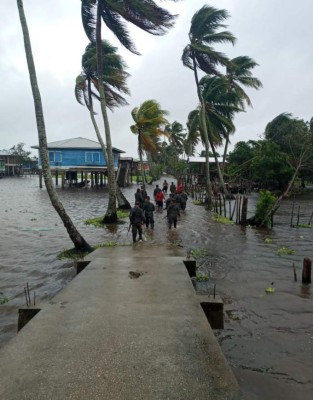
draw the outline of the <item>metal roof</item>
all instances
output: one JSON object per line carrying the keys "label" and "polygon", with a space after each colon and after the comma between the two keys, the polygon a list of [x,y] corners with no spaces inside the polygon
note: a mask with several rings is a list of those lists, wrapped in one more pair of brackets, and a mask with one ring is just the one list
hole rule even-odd
{"label": "metal roof", "polygon": [[11,151],[6,150],[2,149],[4,150],[0,150],[0,156],[6,156],[11,155],[10,152]]}
{"label": "metal roof", "polygon": [[[52,148],[55,149],[101,149],[101,145],[96,141],[80,137],[75,138],[67,139],[66,139],[58,141],[47,143],[48,150]],[[113,151],[120,153],[125,153],[125,151],[113,147]],[[30,148],[39,149],[39,145],[34,145]]]}
{"label": "metal roof", "polygon": [[[189,163],[205,163],[205,157],[189,157]],[[209,162],[211,163],[215,163],[215,158],[213,157],[209,157]],[[223,157],[217,157],[218,162],[221,163],[223,162]]]}

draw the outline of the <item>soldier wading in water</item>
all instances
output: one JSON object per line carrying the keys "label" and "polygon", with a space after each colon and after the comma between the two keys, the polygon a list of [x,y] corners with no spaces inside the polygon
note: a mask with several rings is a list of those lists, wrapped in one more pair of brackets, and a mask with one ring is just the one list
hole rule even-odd
{"label": "soldier wading in water", "polygon": [[139,202],[135,202],[135,207],[131,209],[129,216],[130,221],[132,229],[133,244],[134,243],[136,242],[137,232],[138,230],[139,236],[139,241],[143,241],[142,234],[142,226],[145,221],[145,217],[143,211],[140,207],[140,206]]}
{"label": "soldier wading in water", "polygon": [[172,227],[173,224],[175,229],[177,225],[177,218],[180,217],[180,208],[177,204],[175,199],[173,197],[167,208],[167,212],[168,224],[170,230]]}
{"label": "soldier wading in water", "polygon": [[143,208],[146,225],[147,228],[149,228],[149,224],[152,230],[154,229],[154,216],[153,214],[155,210],[155,208],[154,204],[150,202],[150,198],[151,197],[147,196],[144,203]]}

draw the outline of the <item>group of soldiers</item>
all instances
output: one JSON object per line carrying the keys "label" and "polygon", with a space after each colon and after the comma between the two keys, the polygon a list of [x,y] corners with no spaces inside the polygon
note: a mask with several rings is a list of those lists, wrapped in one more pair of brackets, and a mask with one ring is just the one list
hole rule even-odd
{"label": "group of soldiers", "polygon": [[129,216],[130,222],[130,226],[132,229],[133,242],[135,243],[137,238],[137,233],[139,236],[139,241],[143,241],[142,234],[142,228],[144,224],[149,228],[154,229],[154,211],[163,212],[164,206],[164,202],[167,215],[168,225],[168,229],[177,228],[177,220],[181,211],[185,211],[188,197],[186,192],[182,191],[182,188],[177,185],[179,190],[177,190],[176,185],[172,182],[170,186],[170,195],[166,200],[167,187],[164,191],[164,183],[162,191],[157,184],[153,193],[155,205],[151,200],[143,186],[137,189],[135,196],[135,205],[130,212]]}

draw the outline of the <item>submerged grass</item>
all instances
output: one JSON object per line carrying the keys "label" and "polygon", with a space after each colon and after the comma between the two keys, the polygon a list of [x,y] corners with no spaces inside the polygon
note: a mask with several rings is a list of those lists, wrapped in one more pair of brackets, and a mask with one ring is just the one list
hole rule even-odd
{"label": "submerged grass", "polygon": [[312,225],[310,224],[299,224],[294,227],[299,228],[303,228],[312,229]]}
{"label": "submerged grass", "polygon": [[[108,225],[104,223],[103,222],[103,216],[99,217],[97,217],[85,220],[85,225],[92,225],[96,227],[102,228]],[[129,211],[121,210],[117,210],[117,215],[118,219],[124,219],[128,217],[129,215]]]}
{"label": "submerged grass", "polygon": [[291,255],[295,253],[295,251],[285,246],[280,247],[277,251],[277,253],[279,256],[284,255]]}
{"label": "submerged grass", "polygon": [[[83,252],[79,252],[74,248],[70,249],[64,249],[58,254],[57,259],[61,260],[65,259],[80,260],[82,259],[89,254],[88,252],[82,253]],[[131,246],[131,244],[129,243],[119,243],[112,241],[110,242],[106,242],[92,246],[93,250],[104,247],[127,246]]]}
{"label": "submerged grass", "polygon": [[6,297],[0,297],[0,305],[1,305],[5,304],[9,302],[9,299]]}
{"label": "submerged grass", "polygon": [[198,200],[194,200],[193,203],[194,205],[203,206],[205,205],[202,201]]}
{"label": "submerged grass", "polygon": [[217,222],[225,224],[234,225],[235,223],[235,222],[231,220],[227,217],[222,216],[218,214],[214,214],[213,216],[213,220]]}
{"label": "submerged grass", "polygon": [[199,282],[204,282],[209,281],[209,276],[205,274],[197,274],[196,277],[196,281]]}
{"label": "submerged grass", "polygon": [[204,258],[208,253],[207,249],[203,248],[197,248],[195,249],[191,249],[190,253],[193,257],[193,258],[197,260],[198,259]]}

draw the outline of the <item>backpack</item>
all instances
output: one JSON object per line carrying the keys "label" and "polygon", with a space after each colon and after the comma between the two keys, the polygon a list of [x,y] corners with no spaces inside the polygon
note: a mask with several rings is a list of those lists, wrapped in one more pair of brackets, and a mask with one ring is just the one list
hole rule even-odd
{"label": "backpack", "polygon": [[162,192],[160,190],[156,195],[156,201],[163,201],[164,196]]}

